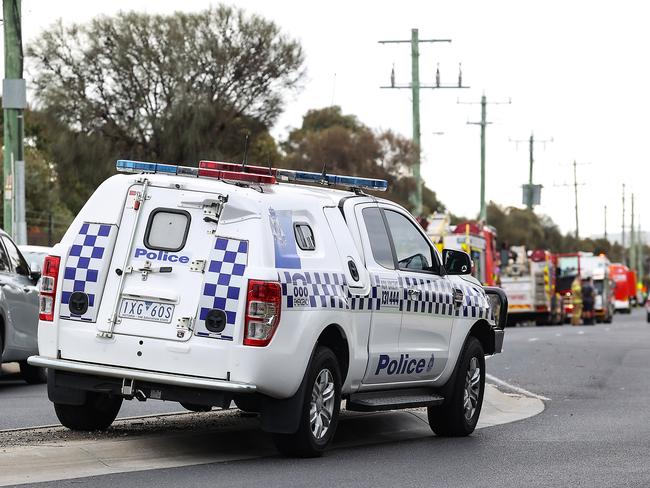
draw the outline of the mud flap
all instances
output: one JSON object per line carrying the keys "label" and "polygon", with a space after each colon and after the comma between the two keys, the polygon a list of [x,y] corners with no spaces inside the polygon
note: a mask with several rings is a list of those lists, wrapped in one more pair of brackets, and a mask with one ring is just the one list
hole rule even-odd
{"label": "mud flap", "polygon": [[56,381],[57,371],[49,368],[47,376],[47,391],[49,400],[54,403],[68,405],[83,405],[86,401],[87,392],[83,390],[61,386],[57,386]]}
{"label": "mud flap", "polygon": [[298,389],[294,395],[286,399],[275,399],[264,395],[260,395],[260,412],[261,428],[264,432],[283,434],[294,434],[298,429],[306,396],[307,380],[309,370],[317,345],[313,350],[302,380]]}

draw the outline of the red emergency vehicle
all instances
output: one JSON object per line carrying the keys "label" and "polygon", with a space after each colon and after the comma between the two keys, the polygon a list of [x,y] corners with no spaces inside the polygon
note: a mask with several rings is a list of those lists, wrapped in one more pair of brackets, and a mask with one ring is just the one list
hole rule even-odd
{"label": "red emergency vehicle", "polygon": [[630,313],[631,308],[634,300],[636,300],[636,280],[633,272],[626,266],[620,263],[614,263],[610,265],[610,275],[615,284],[614,293],[614,297],[615,309],[617,312]]}
{"label": "red emergency vehicle", "polygon": [[472,258],[474,265],[472,274],[483,284],[489,286],[495,286],[497,279],[497,270],[498,265],[496,247],[496,232],[495,228],[474,222],[464,222],[453,227],[450,234],[444,236],[443,241],[445,248],[458,249],[467,252]]}

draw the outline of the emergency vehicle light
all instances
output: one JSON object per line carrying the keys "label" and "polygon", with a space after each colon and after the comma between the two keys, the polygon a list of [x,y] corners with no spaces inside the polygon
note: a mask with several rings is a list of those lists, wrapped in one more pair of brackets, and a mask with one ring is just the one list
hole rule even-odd
{"label": "emergency vehicle light", "polygon": [[243,165],[239,163],[208,161],[203,160],[199,162],[199,168],[204,169],[209,169],[227,171],[238,172],[262,175],[271,175],[275,176],[276,172],[276,169],[267,167],[250,165]]}
{"label": "emergency vehicle light", "polygon": [[198,173],[198,177],[208,177],[220,179],[247,182],[251,182],[263,184],[276,184],[276,177],[269,175],[261,175],[257,174],[232,171],[227,171],[215,169],[199,168]]}
{"label": "emergency vehicle light", "polygon": [[227,171],[241,172],[262,175],[274,175],[278,181],[296,182],[323,183],[329,185],[334,185],[345,186],[355,188],[365,188],[373,190],[384,191],[387,189],[387,181],[383,180],[340,175],[325,174],[313,172],[299,171],[265,167],[261,166],[243,165],[239,163],[235,163],[208,161],[200,161],[199,168]]}
{"label": "emergency vehicle light", "polygon": [[281,181],[296,182],[323,183],[323,184],[343,186],[354,188],[363,188],[380,191],[386,191],[388,185],[386,180],[339,175],[317,173],[317,172],[296,171],[292,170],[276,169],[276,178]]}
{"label": "emergency vehicle light", "polygon": [[126,160],[118,160],[116,164],[116,169],[121,172],[140,173],[158,173],[177,174],[177,166],[173,165],[157,163]]}
{"label": "emergency vehicle light", "polygon": [[121,172],[130,173],[159,173],[182,176],[195,177],[206,177],[218,179],[245,182],[264,184],[274,184],[276,181],[274,176],[268,175],[268,169],[265,174],[246,173],[238,171],[228,171],[213,169],[189,167],[157,163],[126,160],[117,160],[116,169]]}

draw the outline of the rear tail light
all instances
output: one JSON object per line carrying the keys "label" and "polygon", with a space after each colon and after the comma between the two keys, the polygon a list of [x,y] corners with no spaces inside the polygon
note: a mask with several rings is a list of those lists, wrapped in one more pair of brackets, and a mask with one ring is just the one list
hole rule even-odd
{"label": "rear tail light", "polygon": [[47,256],[44,261],[42,274],[40,282],[39,293],[39,320],[53,322],[56,294],[56,287],[58,279],[60,264],[60,257],[56,256]]}
{"label": "rear tail light", "polygon": [[243,345],[263,347],[269,344],[274,334],[280,319],[282,294],[280,284],[277,282],[253,280],[249,280],[248,287],[246,309],[246,319]]}

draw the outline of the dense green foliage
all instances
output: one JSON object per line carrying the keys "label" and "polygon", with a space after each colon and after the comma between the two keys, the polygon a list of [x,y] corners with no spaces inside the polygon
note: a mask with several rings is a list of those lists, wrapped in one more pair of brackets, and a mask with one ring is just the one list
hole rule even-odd
{"label": "dense green foliage", "polygon": [[38,108],[47,120],[42,142],[56,163],[58,173],[67,186],[62,197],[72,211],[78,211],[92,189],[114,171],[114,160],[124,158],[194,164],[201,158],[226,159],[241,158],[245,133],[251,135],[251,157],[270,158],[278,154],[267,132],[282,111],[286,95],[298,87],[303,74],[303,52],[299,43],[283,35],[276,24],[233,7],[220,6],[196,13],[177,13],[167,16],[129,12],[110,17],[100,16],[86,24],[65,26],[60,21],[42,34],[27,50]]}
{"label": "dense green foliage", "polygon": [[[409,207],[409,195],[414,191],[415,181],[410,174],[410,164],[413,159],[413,145],[411,141],[390,131],[377,132],[360,123],[354,115],[343,115],[339,106],[333,106],[321,109],[308,111],[300,128],[292,130],[281,146],[285,154],[282,164],[286,167],[320,171],[324,168],[329,172],[385,179],[389,182],[387,197]],[[434,192],[427,188],[423,194],[426,213],[444,210],[444,206],[438,201]]]}

